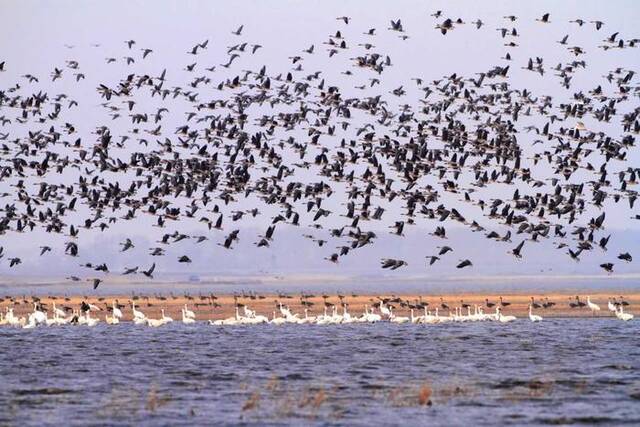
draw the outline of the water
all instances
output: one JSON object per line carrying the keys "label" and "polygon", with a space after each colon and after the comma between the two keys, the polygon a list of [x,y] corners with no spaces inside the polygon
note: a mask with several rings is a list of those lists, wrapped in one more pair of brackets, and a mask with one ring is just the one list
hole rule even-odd
{"label": "water", "polygon": [[382,294],[435,294],[468,293],[529,293],[533,294],[561,292],[566,293],[602,292],[614,294],[640,292],[639,282],[640,276],[632,276],[598,280],[591,277],[551,278],[518,276],[506,278],[492,277],[490,281],[475,276],[467,280],[455,279],[450,280],[424,279],[398,279],[371,277],[335,281],[303,281],[283,280],[279,282],[268,282],[256,284],[241,277],[227,283],[203,282],[192,283],[167,281],[120,283],[110,283],[95,290],[89,289],[86,281],[82,284],[73,283],[0,283],[0,296],[9,295],[84,295],[107,296],[130,294],[151,294],[168,295],[172,293],[176,295],[185,294],[197,295],[213,293],[218,294],[248,293],[269,294],[280,293],[295,294],[299,293],[368,294],[375,292]]}
{"label": "water", "polygon": [[304,325],[229,327],[173,324],[156,329],[125,324],[116,326],[39,328],[31,331],[0,328],[0,425],[171,425],[187,423],[197,425],[372,425],[426,424],[431,425],[625,423],[640,424],[640,322],[622,322],[615,319],[546,319],[541,325],[522,320],[507,325],[487,323],[432,325]]}

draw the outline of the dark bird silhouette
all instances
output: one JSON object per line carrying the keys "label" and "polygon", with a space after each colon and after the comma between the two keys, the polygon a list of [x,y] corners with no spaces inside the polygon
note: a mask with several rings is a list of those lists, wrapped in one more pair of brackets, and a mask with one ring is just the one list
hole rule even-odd
{"label": "dark bird silhouette", "polygon": [[136,267],[129,268],[125,268],[125,272],[124,270],[123,275],[126,275],[133,274],[137,273],[138,269],[137,265]]}
{"label": "dark bird silhouette", "polygon": [[[149,278],[153,278],[153,273],[155,269],[156,266],[155,261],[148,270],[142,272],[145,276]],[[181,260],[180,262],[182,262]]]}
{"label": "dark bird silhouette", "polygon": [[460,269],[468,266],[472,266],[473,265],[471,261],[467,259],[463,260],[456,265],[456,268]]}
{"label": "dark bird silhouette", "polygon": [[450,247],[448,246],[442,246],[444,247],[440,247],[440,250],[438,254],[440,256],[444,255],[448,252],[452,251],[454,250]]}
{"label": "dark bird silhouette", "polygon": [[334,263],[337,263],[338,261],[338,257],[339,257],[337,253],[334,253],[329,256],[330,257],[325,258],[325,259]]}
{"label": "dark bird silhouette", "polygon": [[438,260],[440,260],[441,259],[437,256],[428,256],[425,258],[429,259],[429,265],[431,266]]}
{"label": "dark bird silhouette", "polygon": [[522,258],[521,251],[524,245],[525,241],[524,240],[519,244],[511,251],[514,256],[519,259]]}
{"label": "dark bird silhouette", "polygon": [[403,27],[400,19],[396,20],[398,21],[391,20],[390,23],[391,27],[389,29],[394,31],[403,32]]}
{"label": "dark bird silhouette", "polygon": [[614,263],[604,263],[599,265],[601,266],[600,267],[604,269],[605,271],[609,273],[613,272]]}
{"label": "dark bird silhouette", "polygon": [[631,262],[632,260],[632,255],[627,252],[619,254],[617,258],[623,260],[627,262]]}
{"label": "dark bird silhouette", "polygon": [[402,260],[394,259],[382,259],[381,261],[381,265],[383,269],[388,269],[395,270],[403,266],[404,266],[408,265],[406,261]]}
{"label": "dark bird silhouette", "polygon": [[548,23],[550,22],[549,19],[550,14],[549,13],[544,13],[540,19],[536,19],[536,21],[544,23]]}

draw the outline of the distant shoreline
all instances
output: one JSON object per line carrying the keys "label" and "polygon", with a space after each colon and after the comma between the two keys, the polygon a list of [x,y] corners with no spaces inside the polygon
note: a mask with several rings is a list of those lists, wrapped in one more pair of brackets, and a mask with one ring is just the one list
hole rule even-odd
{"label": "distant shoreline", "polygon": [[52,293],[63,295],[82,294],[100,296],[146,292],[167,295],[172,292],[181,293],[185,292],[194,293],[204,292],[227,293],[249,291],[266,293],[289,292],[315,292],[336,293],[355,292],[363,294],[385,293],[424,294],[507,293],[516,294],[555,293],[621,293],[640,292],[640,275],[633,274],[604,276],[599,275],[551,276],[522,275],[518,276],[455,276],[448,278],[439,278],[419,276],[350,276],[298,274],[294,275],[198,276],[191,280],[173,277],[150,279],[125,277],[114,274],[98,276],[105,281],[94,291],[89,277],[81,277],[79,281],[48,277],[0,277],[0,295],[45,295]]}

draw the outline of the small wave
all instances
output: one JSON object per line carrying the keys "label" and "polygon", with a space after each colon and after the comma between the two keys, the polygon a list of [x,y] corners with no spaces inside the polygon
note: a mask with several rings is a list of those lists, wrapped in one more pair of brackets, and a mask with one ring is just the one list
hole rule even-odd
{"label": "small wave", "polygon": [[541,424],[554,425],[586,424],[602,424],[619,423],[623,420],[618,419],[609,417],[587,416],[582,416],[580,417],[566,417],[544,418],[538,418],[533,421],[537,422]]}
{"label": "small wave", "polygon": [[44,395],[56,395],[71,394],[76,392],[70,389],[52,388],[38,388],[36,389],[21,389],[13,390],[12,393],[18,396],[23,396]]}

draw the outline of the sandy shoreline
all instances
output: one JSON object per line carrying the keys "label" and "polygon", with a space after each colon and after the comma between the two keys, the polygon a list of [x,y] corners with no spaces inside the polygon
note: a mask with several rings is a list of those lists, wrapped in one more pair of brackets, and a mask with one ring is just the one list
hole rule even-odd
{"label": "sandy shoreline", "polygon": [[[181,320],[181,308],[186,304],[196,315],[198,321],[228,318],[234,315],[235,302],[246,305],[258,313],[271,318],[279,302],[290,307],[293,312],[303,314],[304,308],[300,294],[243,294],[206,294],[208,295],[142,296],[123,295],[101,296],[43,296],[39,298],[46,308],[52,308],[55,302],[56,307],[70,310],[79,308],[82,301],[98,306],[103,310],[92,314],[102,320],[110,313],[109,309],[114,301],[121,306],[125,320],[132,320],[131,304],[135,301],[136,308],[151,318],[159,318],[163,308],[166,315],[177,320]],[[438,306],[440,315],[448,315],[448,310],[442,308],[442,302],[452,309],[466,304],[482,306],[485,313],[494,312],[496,306],[488,307],[486,300],[496,305],[500,303],[500,295],[507,306],[502,308],[503,313],[523,317],[528,316],[528,306],[533,296],[536,303],[555,302],[554,306],[537,308],[533,312],[549,318],[568,317],[615,317],[607,308],[608,299],[616,297],[620,302],[620,294],[598,292],[590,294],[591,301],[600,306],[600,311],[594,314],[588,307],[572,307],[568,304],[577,302],[573,293],[559,293],[530,295],[518,294],[491,294],[465,293],[444,295],[343,295],[342,301],[348,304],[348,310],[353,315],[361,315],[366,305],[370,306],[384,298],[400,298],[402,302],[391,302],[394,312],[399,315],[408,315],[410,308],[405,304],[429,303],[429,309],[433,311]],[[33,309],[32,297],[15,296],[11,297],[3,296],[0,302],[0,309],[4,314],[6,307],[13,307],[17,316],[28,315]],[[325,302],[340,306],[341,300],[337,294],[327,295],[314,294],[306,297],[305,301],[312,303],[309,307],[309,315],[323,314]],[[640,304],[640,293],[629,293],[624,295],[624,299],[629,305],[624,307],[626,312],[636,314],[636,309]],[[587,295],[580,295],[580,301],[586,303]],[[423,314],[422,310],[414,312],[417,316]]]}

